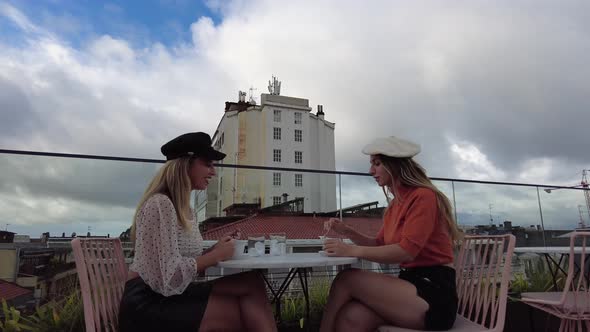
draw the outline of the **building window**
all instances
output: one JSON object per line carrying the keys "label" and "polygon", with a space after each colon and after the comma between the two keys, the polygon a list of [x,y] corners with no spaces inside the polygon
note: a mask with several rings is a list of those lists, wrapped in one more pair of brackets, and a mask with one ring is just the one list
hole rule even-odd
{"label": "building window", "polygon": [[274,122],[281,122],[281,111],[279,110],[274,110],[273,115],[274,113]]}
{"label": "building window", "polygon": [[273,136],[274,140],[281,140],[281,128],[275,127],[273,129]]}
{"label": "building window", "polygon": [[303,181],[303,174],[295,174],[295,187],[302,187]]}
{"label": "building window", "polygon": [[221,134],[217,139],[215,143],[215,146],[217,150],[221,149],[224,143],[224,133],[221,133]]}
{"label": "building window", "polygon": [[302,131],[303,130],[295,129],[295,137],[294,135],[295,142],[302,142]]}
{"label": "building window", "polygon": [[273,152],[273,162],[281,162],[281,150],[279,149],[274,149]]}
{"label": "building window", "polygon": [[302,152],[300,151],[295,151],[295,163],[300,164],[302,163]]}
{"label": "building window", "polygon": [[278,205],[282,203],[282,197],[280,196],[273,196],[273,205]]}
{"label": "building window", "polygon": [[297,124],[301,124],[302,120],[302,113],[298,112],[295,112],[294,115],[294,123]]}
{"label": "building window", "polygon": [[281,173],[273,173],[273,186],[280,186],[281,184]]}

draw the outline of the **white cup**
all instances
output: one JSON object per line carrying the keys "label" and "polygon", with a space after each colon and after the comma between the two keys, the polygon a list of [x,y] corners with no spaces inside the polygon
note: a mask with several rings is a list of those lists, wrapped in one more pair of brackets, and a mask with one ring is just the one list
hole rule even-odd
{"label": "white cup", "polygon": [[270,255],[274,256],[278,256],[282,254],[281,253],[278,245],[279,245],[278,241],[275,239],[271,239],[270,242]]}
{"label": "white cup", "polygon": [[243,256],[247,255],[246,249],[247,247],[247,240],[234,240],[235,247],[234,248],[234,253],[233,258],[238,259],[238,258],[242,258]]}

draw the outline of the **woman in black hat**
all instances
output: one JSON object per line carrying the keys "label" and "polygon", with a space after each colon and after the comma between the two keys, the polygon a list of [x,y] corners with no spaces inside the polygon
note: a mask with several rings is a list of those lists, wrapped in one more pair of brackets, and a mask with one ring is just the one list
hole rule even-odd
{"label": "woman in black hat", "polygon": [[151,181],[138,205],[131,230],[131,236],[135,246],[135,256],[130,268],[130,275],[125,287],[119,314],[119,331],[276,331],[276,326],[263,282],[259,275],[251,272],[228,276],[211,281],[206,281],[199,277],[200,273],[221,261],[231,258],[234,252],[234,239],[229,236],[223,237],[209,252],[203,253],[203,240],[193,216],[189,201],[192,190],[204,190],[215,173],[213,161],[223,159],[226,155],[211,148],[211,137],[204,133],[189,133],[180,136],[162,146],[161,150],[168,160]]}
{"label": "woman in black hat", "polygon": [[454,219],[450,201],[428,178],[425,171],[412,157],[420,152],[420,145],[395,137],[375,139],[363,149],[363,153],[370,155],[370,173],[385,193],[389,203],[384,213],[382,228],[375,238],[363,235],[335,218],[326,221],[326,227],[346,236],[353,241],[353,246],[334,239],[325,241],[324,246],[328,256],[350,256],[384,264],[399,264],[401,269],[399,278],[375,272],[351,269],[342,272],[335,279],[332,285],[328,302],[325,308],[320,331],[324,332],[339,331],[373,331],[381,325],[393,325],[404,328],[423,330],[448,330],[453,326],[456,317],[458,301],[455,283],[455,271],[453,267],[453,242],[463,237]]}

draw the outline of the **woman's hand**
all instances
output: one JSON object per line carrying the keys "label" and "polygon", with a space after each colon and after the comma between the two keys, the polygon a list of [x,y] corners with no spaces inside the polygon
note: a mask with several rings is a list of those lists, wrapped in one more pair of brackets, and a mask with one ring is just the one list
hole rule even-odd
{"label": "woman's hand", "polygon": [[225,236],[228,236],[234,239],[241,239],[242,234],[241,233],[240,229],[238,228],[239,229],[235,229],[233,232],[225,234]]}
{"label": "woman's hand", "polygon": [[232,237],[228,236],[223,236],[225,237],[221,238],[211,250],[210,253],[216,257],[220,261],[224,261],[234,256],[235,241]]}
{"label": "woman's hand", "polygon": [[324,230],[329,231],[329,230],[333,230],[338,233],[344,235],[346,234],[349,229],[349,227],[343,223],[340,219],[336,218],[330,218],[329,220],[324,223]]}
{"label": "woman's hand", "polygon": [[345,244],[342,240],[338,239],[326,239],[323,247],[328,256],[347,257],[355,257],[357,256],[356,252],[357,246],[353,245]]}

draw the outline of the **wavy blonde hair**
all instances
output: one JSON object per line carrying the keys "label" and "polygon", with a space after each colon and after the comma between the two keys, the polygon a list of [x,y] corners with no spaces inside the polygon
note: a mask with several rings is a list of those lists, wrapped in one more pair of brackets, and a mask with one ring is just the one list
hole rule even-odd
{"label": "wavy blonde hair", "polygon": [[189,222],[191,218],[190,197],[192,186],[189,175],[189,171],[194,158],[188,157],[183,157],[171,160],[165,163],[151,181],[147,187],[136,209],[131,228],[131,240],[135,243],[135,231],[137,218],[143,206],[147,200],[155,194],[159,193],[168,196],[172,203],[176,211],[178,220],[184,229],[189,230],[191,226]]}
{"label": "wavy blonde hair", "polygon": [[[391,177],[393,181],[397,181],[401,185],[413,187],[421,187],[430,189],[435,192],[437,200],[437,204],[439,212],[441,218],[446,221],[453,242],[457,242],[461,240],[464,235],[461,229],[458,227],[453,214],[453,210],[449,200],[431,181],[428,177],[424,168],[417,162],[410,158],[400,158],[390,157],[382,155],[378,156],[386,171]],[[395,185],[390,188],[383,189],[389,204],[390,201],[389,194],[390,192],[394,197],[393,201],[399,200],[399,194]]]}

